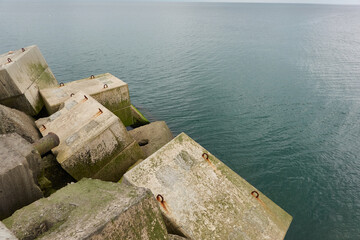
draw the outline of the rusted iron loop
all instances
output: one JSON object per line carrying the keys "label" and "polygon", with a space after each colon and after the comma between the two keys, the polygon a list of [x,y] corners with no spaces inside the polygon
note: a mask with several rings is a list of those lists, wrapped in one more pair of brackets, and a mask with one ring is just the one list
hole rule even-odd
{"label": "rusted iron loop", "polygon": [[90,79],[94,79],[95,77],[96,76],[92,75],[91,74]]}
{"label": "rusted iron loop", "polygon": [[71,97],[75,95],[74,93],[71,93],[70,96]]}
{"label": "rusted iron loop", "polygon": [[87,101],[88,99],[88,98],[85,94],[84,97]]}
{"label": "rusted iron loop", "polygon": [[164,199],[162,195],[158,194],[156,198],[157,200],[158,201],[162,203],[164,202]]}
{"label": "rusted iron loop", "polygon": [[255,191],[250,192],[252,193],[250,194],[256,198],[260,197],[259,196],[259,193],[258,192],[254,190]]}
{"label": "rusted iron loop", "polygon": [[8,63],[11,63],[12,62],[11,58],[7,58]]}
{"label": "rusted iron loop", "polygon": [[209,158],[208,154],[207,153],[203,153],[202,156],[204,159],[208,160]]}
{"label": "rusted iron loop", "polygon": [[22,48],[22,52],[25,52],[25,48]]}
{"label": "rusted iron loop", "polygon": [[98,109],[100,113],[102,113],[104,112],[99,108]]}
{"label": "rusted iron loop", "polygon": [[103,87],[104,89],[108,88],[108,85],[106,84],[105,83]]}
{"label": "rusted iron loop", "polygon": [[46,129],[45,125],[42,125],[43,129],[45,130]]}
{"label": "rusted iron loop", "polygon": [[62,87],[64,86],[64,83],[60,82],[62,83],[59,83],[59,86]]}

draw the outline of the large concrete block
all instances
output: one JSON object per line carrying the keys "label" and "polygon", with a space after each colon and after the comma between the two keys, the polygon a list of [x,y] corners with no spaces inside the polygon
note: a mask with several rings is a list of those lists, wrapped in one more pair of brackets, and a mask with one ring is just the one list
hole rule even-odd
{"label": "large concrete block", "polygon": [[2,105],[0,105],[0,134],[3,134],[16,132],[29,142],[34,143],[35,141],[40,139],[40,134],[35,124],[34,119],[22,112]]}
{"label": "large concrete block", "polygon": [[188,136],[182,133],[155,153],[125,174],[123,182],[137,186],[149,188],[157,198],[163,214],[167,222],[168,229],[191,239],[283,239],[292,220],[291,216],[211,154]]}
{"label": "large concrete block", "polygon": [[0,221],[0,239],[3,240],[18,240],[12,232]]}
{"label": "large concrete block", "polygon": [[92,179],[83,179],[77,183],[68,185],[47,198],[43,198],[16,212],[9,218],[2,222],[20,239],[39,239],[64,240],[87,239],[91,240],[104,239],[167,239],[167,231],[162,219],[161,213],[152,193],[148,189],[125,186],[117,183],[108,182]]}
{"label": "large concrete block", "polygon": [[39,164],[41,158],[38,152],[34,150],[34,147],[28,142],[16,133],[11,133],[13,134],[0,135],[0,219],[3,219],[9,216],[16,210],[33,202],[43,196],[41,191],[37,184],[37,177],[40,171]]}
{"label": "large concrete block", "polygon": [[70,98],[70,96],[78,91],[82,91],[91,96],[121,119],[125,126],[133,125],[133,120],[131,112],[131,105],[128,86],[127,84],[109,73],[103,74],[59,85],[58,87],[39,90],[44,100],[46,108],[49,114],[53,114],[59,109],[60,105]]}
{"label": "large concrete block", "polygon": [[56,86],[57,82],[54,76],[37,46],[33,45],[25,48],[0,55],[0,103],[9,107],[15,108],[24,112],[30,115],[35,115],[40,111],[44,104],[39,93],[39,88]]}
{"label": "large concrete block", "polygon": [[145,159],[158,150],[167,143],[173,139],[173,136],[170,130],[164,121],[157,121],[134,129],[128,132],[139,144],[145,155]]}
{"label": "large concrete block", "polygon": [[53,132],[59,136],[60,140],[60,145],[52,150],[57,160],[66,171],[73,177],[78,180],[84,177],[89,177],[112,181],[118,181],[130,166],[139,159],[143,158],[143,154],[140,148],[133,138],[129,135],[125,127],[119,118],[94,99],[83,92],[78,92],[65,101],[63,108],[49,117],[44,119],[40,119],[35,122],[43,135]]}

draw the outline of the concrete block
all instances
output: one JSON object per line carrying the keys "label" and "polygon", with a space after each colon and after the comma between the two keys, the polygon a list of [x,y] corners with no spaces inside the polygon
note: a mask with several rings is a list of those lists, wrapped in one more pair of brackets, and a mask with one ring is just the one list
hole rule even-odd
{"label": "concrete block", "polygon": [[185,238],[177,235],[169,234],[168,235],[168,240],[186,240],[189,238]]}
{"label": "concrete block", "polygon": [[0,221],[0,239],[3,240],[18,240],[12,232]]}
{"label": "concrete block", "polygon": [[60,110],[47,118],[37,120],[36,124],[43,135],[53,132],[59,136],[60,140],[60,145],[52,150],[57,160],[68,173],[77,180],[79,180],[84,177],[89,177],[112,181],[118,181],[130,166],[139,159],[143,158],[143,154],[139,146],[135,144],[135,140],[128,134],[125,127],[119,118],[94,99],[83,92],[78,92],[64,102],[64,107]]}
{"label": "concrete block", "polygon": [[191,239],[283,239],[292,220],[291,216],[211,154],[188,136],[182,133],[155,153],[125,174],[123,182],[140,187],[145,187],[151,190],[158,201],[169,231]]}
{"label": "concrete block", "polygon": [[128,132],[139,144],[144,153],[146,158],[158,150],[167,143],[173,139],[173,136],[170,130],[164,121],[157,121],[134,129]]}
{"label": "concrete block", "polygon": [[39,93],[39,88],[56,86],[57,82],[54,76],[37,46],[33,45],[25,48],[0,55],[0,104],[20,110],[30,115],[35,115],[40,111],[44,104]]}
{"label": "concrete block", "polygon": [[39,140],[41,135],[36,126],[34,119],[22,112],[2,105],[0,105],[0,134],[12,133],[15,132],[22,136],[26,140],[31,143],[33,143],[37,140]]}
{"label": "concrete block", "polygon": [[102,181],[94,179],[84,179],[74,184],[70,184],[50,196],[51,197],[41,199],[22,209],[14,213],[11,217],[4,220],[3,223],[20,239],[39,239],[64,240],[87,239],[91,240],[104,239],[167,239],[167,231],[162,219],[161,213],[151,191],[147,189],[131,187],[116,183]]}
{"label": "concrete block", "polygon": [[18,209],[29,204],[43,196],[41,191],[37,184],[37,177],[40,171],[39,164],[41,158],[38,152],[34,150],[32,145],[16,133],[11,133],[13,134],[0,135],[0,219],[3,219],[9,216]]}
{"label": "concrete block", "polygon": [[121,119],[125,126],[133,125],[133,119],[131,113],[131,105],[128,86],[127,84],[109,73],[103,74],[84,79],[62,84],[54,88],[41,89],[40,91],[41,95],[44,100],[46,108],[49,114],[55,113],[66,100],[70,98],[70,95],[80,91],[82,91],[91,96]]}

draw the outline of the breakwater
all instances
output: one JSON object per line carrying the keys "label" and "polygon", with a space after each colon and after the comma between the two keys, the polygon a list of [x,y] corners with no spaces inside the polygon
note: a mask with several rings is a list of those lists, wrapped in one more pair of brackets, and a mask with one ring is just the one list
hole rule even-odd
{"label": "breakwater", "polygon": [[[20,154],[24,146],[29,144],[19,135],[27,135],[15,127],[6,129],[2,138],[11,140],[2,142],[1,151],[8,151],[19,157],[9,159],[5,153],[1,160],[4,167],[1,174],[11,181],[1,182],[3,196],[11,189],[18,190],[18,197],[13,198],[13,209],[19,209],[10,216],[13,211],[1,214],[4,223],[19,239],[32,239],[36,238],[49,239],[103,239],[107,238],[162,239],[173,238],[168,234],[176,234],[179,238],[198,239],[244,239],[283,239],[292,220],[290,215],[235,173],[209,152],[183,133],[172,139],[172,134],[164,122],[150,123],[131,105],[127,84],[109,74],[94,76],[67,84],[54,84],[54,77],[37,47],[32,46],[0,55],[2,91],[1,103],[24,111],[22,113],[3,106],[4,111],[13,112],[13,118],[8,119],[8,123],[19,121],[19,115],[26,113],[35,117],[36,130],[44,137],[51,135],[57,136],[59,140],[48,155],[41,159],[39,154],[44,155],[37,147],[29,152],[37,156]],[[12,174],[18,165],[24,166],[28,176],[33,180],[32,186],[18,180],[20,175]],[[29,191],[33,198],[26,203],[20,202],[22,193],[29,188],[37,189],[36,193]],[[100,199],[101,189],[113,189],[114,193],[108,192]],[[104,208],[113,214],[111,218],[103,218]],[[79,226],[88,218],[94,219],[84,227]],[[126,124],[137,128],[130,131],[125,130]],[[54,176],[69,175],[61,179],[57,182]],[[34,123],[29,120],[29,129],[34,129]],[[110,199],[100,204],[96,204],[102,199]],[[34,65],[43,71],[32,70]],[[46,200],[40,197],[47,196]]]}

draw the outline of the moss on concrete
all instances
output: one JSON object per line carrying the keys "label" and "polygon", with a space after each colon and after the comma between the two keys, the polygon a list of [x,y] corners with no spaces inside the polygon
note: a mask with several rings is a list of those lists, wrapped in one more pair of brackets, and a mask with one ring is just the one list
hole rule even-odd
{"label": "moss on concrete", "polygon": [[133,105],[131,105],[131,111],[133,119],[133,124],[131,126],[135,128],[136,127],[142,126],[150,123],[150,122],[137,108]]}
{"label": "moss on concrete", "polygon": [[84,179],[75,184],[71,184],[55,193],[47,198],[41,199],[33,203],[14,213],[11,217],[4,220],[4,224],[20,239],[78,239],[166,239],[167,234],[165,226],[162,221],[161,214],[156,201],[149,190],[142,188],[136,188],[119,184],[90,179]]}

